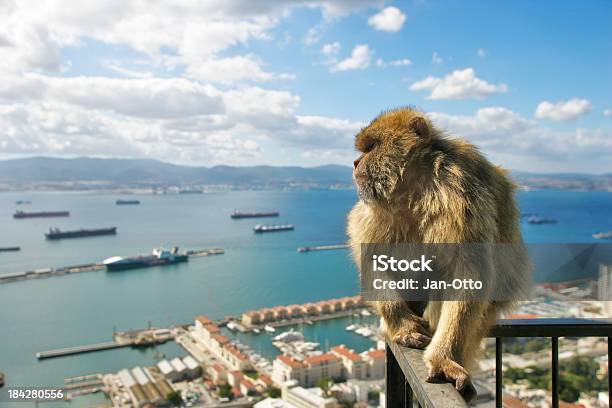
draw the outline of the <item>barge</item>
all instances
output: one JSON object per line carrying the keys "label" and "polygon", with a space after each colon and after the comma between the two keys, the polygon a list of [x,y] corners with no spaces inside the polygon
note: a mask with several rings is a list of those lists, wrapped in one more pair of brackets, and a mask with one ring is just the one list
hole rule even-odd
{"label": "barge", "polygon": [[252,218],[276,217],[280,216],[279,215],[279,212],[249,212],[235,211],[229,216],[233,219]]}

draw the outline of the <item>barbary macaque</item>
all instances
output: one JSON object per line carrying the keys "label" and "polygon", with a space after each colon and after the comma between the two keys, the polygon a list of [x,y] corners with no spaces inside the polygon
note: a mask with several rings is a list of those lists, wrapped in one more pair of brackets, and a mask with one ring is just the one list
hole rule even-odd
{"label": "barbary macaque", "polygon": [[[432,124],[425,114],[412,108],[402,108],[383,112],[357,134],[355,145],[361,155],[354,162],[354,178],[360,199],[348,216],[349,243],[357,265],[361,265],[361,243],[399,243],[450,244],[471,243],[514,244],[524,249],[519,223],[520,217],[514,195],[514,186],[504,170],[492,164],[470,143],[461,139],[450,138]],[[410,301],[377,301],[376,307],[382,318],[381,323],[387,337],[402,346],[425,349],[424,358],[429,368],[428,382],[449,381],[469,401],[477,394],[467,371],[478,358],[481,342],[499,316],[509,311],[526,291],[530,266],[527,254],[519,251],[511,263],[502,266],[491,260],[491,268],[478,271],[490,286],[504,286],[511,296],[508,300]],[[458,269],[469,269],[471,265],[459,265]],[[460,278],[462,271],[451,271]]]}

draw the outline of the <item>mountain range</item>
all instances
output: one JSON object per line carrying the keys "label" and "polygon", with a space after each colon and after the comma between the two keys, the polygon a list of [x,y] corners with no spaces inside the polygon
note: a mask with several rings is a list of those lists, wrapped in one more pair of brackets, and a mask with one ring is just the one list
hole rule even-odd
{"label": "mountain range", "polygon": [[[0,161],[0,188],[5,190],[19,188],[60,188],[87,189],[102,185],[112,188],[185,186],[220,185],[239,188],[302,186],[327,188],[335,186],[344,187],[352,186],[352,170],[350,166],[330,165],[315,167],[279,166],[228,166],[198,167],[172,164],[152,159],[114,159],[82,157],[69,159],[45,157],[32,157]],[[542,174],[514,171],[511,173],[516,182],[523,186],[536,189],[598,190],[612,191],[612,174],[595,175],[591,174],[569,173]]]}

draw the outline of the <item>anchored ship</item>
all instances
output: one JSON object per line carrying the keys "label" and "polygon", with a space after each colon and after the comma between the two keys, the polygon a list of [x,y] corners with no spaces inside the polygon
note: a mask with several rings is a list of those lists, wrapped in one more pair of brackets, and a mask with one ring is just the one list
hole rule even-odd
{"label": "anchored ship", "polygon": [[265,225],[257,224],[253,229],[255,233],[277,232],[282,231],[293,230],[294,226],[291,224],[281,224],[269,225]]}
{"label": "anchored ship", "polygon": [[279,212],[243,212],[235,210],[230,216],[232,219],[251,218],[276,217],[280,216],[279,215]]}
{"label": "anchored ship", "polygon": [[170,250],[166,250],[162,248],[155,248],[151,255],[145,255],[129,257],[114,256],[103,261],[103,263],[109,271],[115,271],[149,267],[179,263],[188,261],[188,254],[178,252],[178,247],[174,247]]}
{"label": "anchored ship", "polygon": [[139,205],[141,201],[137,200],[129,200],[119,199],[117,200],[116,201],[116,205]]}
{"label": "anchored ship", "polygon": [[538,225],[543,224],[554,224],[558,222],[555,219],[545,218],[540,217],[536,215],[527,218],[527,222],[530,224]]}
{"label": "anchored ship", "polygon": [[66,217],[70,215],[69,211],[53,211],[31,212],[26,212],[19,210],[13,214],[13,218],[19,219],[24,218],[31,218],[52,217]]}
{"label": "anchored ship", "polygon": [[609,232],[601,232],[593,234],[592,237],[596,239],[612,239],[612,231],[607,231]]}
{"label": "anchored ship", "polygon": [[18,246],[11,246],[9,247],[0,247],[0,252],[9,252],[20,251],[21,248]]}
{"label": "anchored ship", "polygon": [[62,231],[57,228],[50,228],[49,232],[45,234],[46,239],[51,240],[55,240],[69,238],[76,238],[96,236],[109,235],[115,235],[117,227],[109,227],[111,228],[88,229],[84,229],[69,231]]}

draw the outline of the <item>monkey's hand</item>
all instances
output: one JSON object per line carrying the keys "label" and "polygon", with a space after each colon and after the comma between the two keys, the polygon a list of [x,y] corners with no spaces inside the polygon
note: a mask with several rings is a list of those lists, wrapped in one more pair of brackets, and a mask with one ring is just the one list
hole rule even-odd
{"label": "monkey's hand", "polygon": [[425,349],[431,341],[432,335],[427,320],[415,315],[413,315],[401,319],[399,327],[391,334],[392,341],[402,346],[419,349]]}
{"label": "monkey's hand", "polygon": [[449,358],[444,357],[442,358],[428,358],[426,355],[425,360],[429,368],[429,372],[426,381],[429,382],[440,382],[444,381],[452,383],[467,402],[470,402],[477,394],[476,390],[471,381],[471,379],[467,370],[457,363]]}

